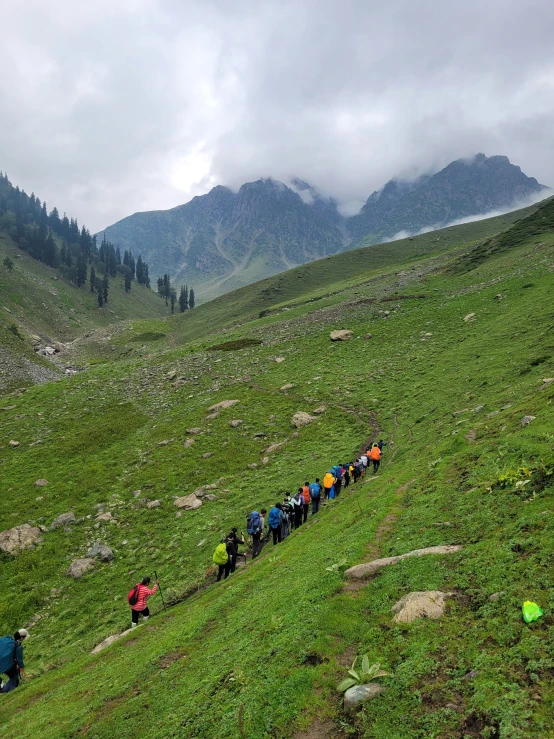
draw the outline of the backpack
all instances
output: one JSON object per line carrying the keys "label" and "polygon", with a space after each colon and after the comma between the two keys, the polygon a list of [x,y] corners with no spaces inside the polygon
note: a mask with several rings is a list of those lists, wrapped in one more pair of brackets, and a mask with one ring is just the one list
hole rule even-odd
{"label": "backpack", "polygon": [[129,592],[128,597],[128,602],[130,606],[132,606],[136,605],[139,599],[139,592],[140,584],[138,584]]}
{"label": "backpack", "polygon": [[253,511],[248,517],[246,527],[248,534],[252,535],[260,532],[261,528],[261,520],[260,515],[257,511]]}
{"label": "backpack", "polygon": [[225,565],[228,561],[228,556],[227,547],[225,543],[220,543],[216,548],[213,555],[213,560],[215,564],[220,565]]}
{"label": "backpack", "polygon": [[312,483],[310,486],[310,495],[312,499],[320,499],[321,487],[319,483]]}

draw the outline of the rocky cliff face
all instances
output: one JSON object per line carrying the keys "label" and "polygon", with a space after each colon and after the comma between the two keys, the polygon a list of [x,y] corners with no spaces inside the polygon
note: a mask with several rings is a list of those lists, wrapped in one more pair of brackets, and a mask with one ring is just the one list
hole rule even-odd
{"label": "rocky cliff face", "polygon": [[171,210],[137,213],[107,228],[106,236],[123,249],[139,250],[150,265],[154,277],[169,271],[176,284],[187,282],[194,285],[199,299],[207,299],[278,272],[346,249],[361,237],[374,244],[401,231],[416,232],[426,227],[439,227],[451,221],[498,209],[505,209],[543,189],[536,179],[527,177],[505,157],[479,154],[473,160],[457,160],[436,174],[423,176],[411,182],[392,180],[370,196],[359,214],[351,218],[342,218],[334,201],[324,197],[308,183],[295,179],[290,186],[268,179],[244,184],[237,193],[218,185],[207,194]]}

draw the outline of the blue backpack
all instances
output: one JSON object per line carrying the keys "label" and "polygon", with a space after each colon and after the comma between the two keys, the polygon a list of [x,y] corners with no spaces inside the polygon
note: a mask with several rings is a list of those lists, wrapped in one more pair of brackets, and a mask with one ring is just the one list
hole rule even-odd
{"label": "blue backpack", "polygon": [[321,485],[318,483],[313,483],[309,485],[310,494],[312,498],[313,499],[317,499],[320,497],[321,489]]}
{"label": "blue backpack", "polygon": [[252,535],[261,532],[261,518],[259,512],[253,511],[248,517],[246,526],[248,534]]}

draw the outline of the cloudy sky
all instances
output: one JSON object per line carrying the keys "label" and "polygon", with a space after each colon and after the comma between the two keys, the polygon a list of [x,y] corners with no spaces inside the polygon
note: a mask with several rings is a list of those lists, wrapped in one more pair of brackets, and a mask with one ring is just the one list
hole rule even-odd
{"label": "cloudy sky", "polygon": [[479,151],[504,154],[544,184],[554,185],[554,5],[551,0],[303,0],[97,0],[88,3],[71,0],[3,0],[0,53],[0,166],[13,181],[96,231],[135,211],[172,207],[223,183],[235,188],[246,181],[269,176],[285,180],[298,175],[339,200],[350,213],[390,177],[416,175]]}

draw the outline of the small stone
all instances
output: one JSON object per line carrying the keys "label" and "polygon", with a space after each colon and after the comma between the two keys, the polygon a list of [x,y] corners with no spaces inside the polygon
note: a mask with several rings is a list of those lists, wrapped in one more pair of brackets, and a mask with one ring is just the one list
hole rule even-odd
{"label": "small stone", "polygon": [[521,423],[521,427],[525,427],[531,423],[532,421],[536,419],[536,417],[531,415],[527,415],[522,418]]}
{"label": "small stone", "polygon": [[426,618],[437,619],[443,615],[446,605],[446,601],[450,594],[439,591],[426,591],[422,592],[415,592],[409,593],[395,603],[391,610],[396,614],[392,620],[396,623],[410,623],[419,618],[428,617]]}
{"label": "small stone", "polygon": [[265,454],[270,454],[275,452],[281,449],[287,442],[285,440],[284,442],[276,443],[271,445],[265,449]]}
{"label": "small stone", "polygon": [[94,655],[102,651],[116,641],[120,639],[134,630],[132,628],[125,631],[120,634],[116,634],[108,637],[99,644],[91,651],[91,655]]}
{"label": "small stone", "polygon": [[291,420],[291,425],[296,428],[299,428],[309,424],[314,421],[317,420],[315,416],[311,416],[309,413],[298,411],[300,412],[296,412]]}
{"label": "small stone", "polygon": [[50,527],[50,530],[55,530],[55,529],[64,527],[70,524],[75,523],[75,516],[73,512],[69,512],[60,515],[53,521]]}
{"label": "small stone", "polygon": [[177,375],[177,371],[175,370],[171,370],[166,374],[166,378],[169,380],[170,380],[174,379]]}
{"label": "small stone", "polygon": [[275,360],[276,363],[281,363],[285,361],[285,358],[283,357],[276,357]]}
{"label": "small stone", "polygon": [[247,465],[248,469],[254,470],[258,468],[258,465],[256,463],[252,463]]}
{"label": "small stone", "polygon": [[365,334],[363,338],[367,340],[372,339],[373,337],[371,333]]}
{"label": "small stone", "polygon": [[190,448],[194,444],[195,440],[191,438],[187,438],[183,444],[184,448]]}
{"label": "small stone", "polygon": [[164,440],[159,442],[158,441],[158,446],[165,446],[169,444],[170,442],[170,440]]}
{"label": "small stone", "polygon": [[108,562],[114,560],[114,554],[112,549],[108,546],[97,543],[85,554],[87,558],[97,557],[99,559],[104,562]]}
{"label": "small stone", "polygon": [[205,459],[207,459],[215,455],[214,454],[213,452],[207,452],[203,454],[202,453],[202,458]]}
{"label": "small stone", "polygon": [[217,403],[208,408],[208,411],[212,412],[227,409],[239,403],[239,400],[224,400]]}
{"label": "small stone", "polygon": [[234,419],[230,421],[229,422],[229,426],[233,428],[235,428],[239,426],[243,423],[243,420],[239,419]]}
{"label": "small stone", "polygon": [[35,481],[35,486],[42,487],[44,487],[48,485],[48,480],[44,479],[39,479]]}
{"label": "small stone", "polygon": [[190,428],[192,429],[187,429],[187,433],[193,435],[197,435],[202,433],[202,429],[200,428]]}
{"label": "small stone", "polygon": [[113,517],[111,512],[105,512],[107,513],[102,513],[98,514],[95,520],[99,523],[102,522],[107,522],[111,521]]}
{"label": "small stone", "polygon": [[208,540],[204,539],[200,541],[197,545],[199,547],[203,546],[206,542]]}
{"label": "small stone", "polygon": [[20,441],[10,440],[9,445],[10,447],[15,448],[20,446]]}
{"label": "small stone", "polygon": [[194,510],[202,506],[202,501],[195,494],[189,494],[191,495],[183,496],[178,498],[174,501],[174,505],[180,509],[189,510]]}
{"label": "small stone", "polygon": [[206,420],[210,421],[213,420],[214,420],[219,417],[220,413],[219,412],[215,412],[206,416]]}
{"label": "small stone", "polygon": [[554,378],[543,378],[542,383],[543,381],[543,385],[538,389],[541,390],[545,390],[553,381],[554,383]]}
{"label": "small stone", "polygon": [[214,502],[218,500],[218,498],[216,495],[212,494],[208,494],[204,497],[208,500]]}
{"label": "small stone", "polygon": [[468,313],[463,319],[464,322],[467,322],[474,318],[477,315],[474,313]]}
{"label": "small stone", "polygon": [[161,501],[159,500],[153,500],[155,501],[150,501],[146,504],[146,508],[148,509],[152,509],[157,508],[161,506]]}
{"label": "small stone", "polygon": [[294,388],[294,384],[290,383],[287,383],[280,388],[280,391],[286,392],[287,391],[293,388]]}
{"label": "small stone", "polygon": [[361,708],[363,703],[378,696],[386,690],[386,688],[376,683],[367,683],[369,684],[356,685],[348,689],[344,695],[344,709],[346,713],[352,713]]}
{"label": "small stone", "polygon": [[497,602],[501,596],[505,595],[505,591],[500,591],[495,593],[494,593],[489,596],[489,600],[492,602]]}
{"label": "small stone", "polygon": [[312,412],[316,415],[320,415],[326,412],[327,409],[325,405],[321,405]]}
{"label": "small stone", "polygon": [[86,573],[95,568],[95,563],[93,559],[86,558],[74,559],[70,566],[66,572],[66,576],[71,577],[75,579],[79,578]]}
{"label": "small stone", "polygon": [[269,458],[268,456],[264,456],[262,459],[262,463],[264,466],[268,464],[269,462]]}
{"label": "small stone", "polygon": [[484,406],[485,405],[479,405],[474,408],[474,413],[476,413],[476,414],[483,410]]}
{"label": "small stone", "polygon": [[133,493],[133,496],[136,498],[140,496],[142,492],[140,489],[139,490],[135,490]]}

